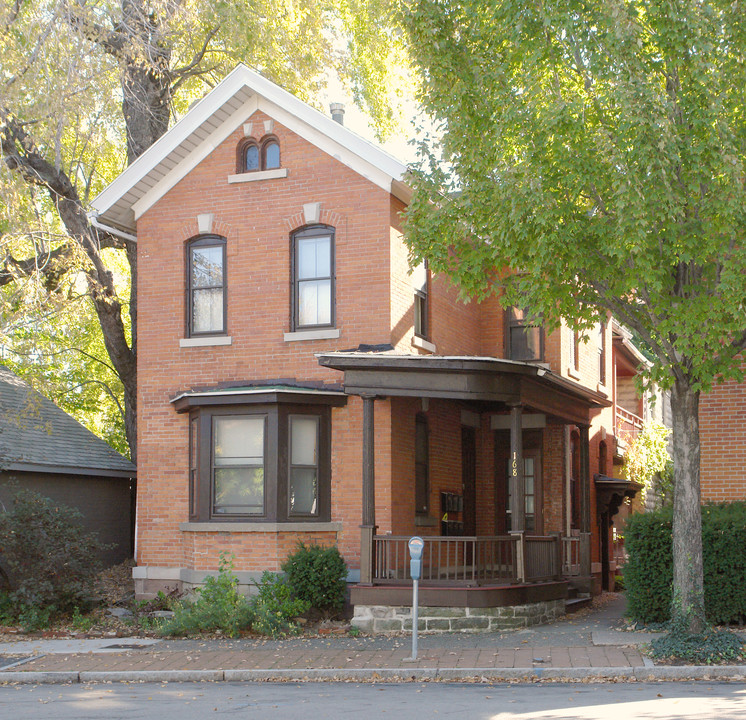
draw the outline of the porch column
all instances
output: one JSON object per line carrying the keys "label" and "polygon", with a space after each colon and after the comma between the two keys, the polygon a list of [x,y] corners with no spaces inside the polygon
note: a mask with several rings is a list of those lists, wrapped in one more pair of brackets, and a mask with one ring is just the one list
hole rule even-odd
{"label": "porch column", "polygon": [[510,470],[510,494],[512,498],[511,511],[511,531],[521,532],[525,530],[525,502],[524,469],[522,446],[523,441],[522,434],[522,404],[510,405],[510,443],[511,447]]}
{"label": "porch column", "polygon": [[581,544],[580,571],[582,576],[589,577],[591,573],[590,535],[591,531],[590,496],[590,468],[589,445],[589,425],[579,425],[580,443],[580,516],[580,527],[582,540]]}
{"label": "porch column", "polygon": [[375,450],[374,427],[374,395],[363,395],[363,456],[362,479],[362,521],[361,528],[360,579],[361,584],[372,584],[373,572],[373,539],[376,527],[375,520]]}

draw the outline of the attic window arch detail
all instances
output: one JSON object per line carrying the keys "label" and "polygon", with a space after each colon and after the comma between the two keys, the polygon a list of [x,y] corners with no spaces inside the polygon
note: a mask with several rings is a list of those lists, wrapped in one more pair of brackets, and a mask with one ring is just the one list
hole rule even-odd
{"label": "attic window arch detail", "polygon": [[236,172],[240,174],[279,169],[281,157],[279,140],[273,134],[264,137],[259,141],[252,137],[242,139],[237,148],[237,168]]}

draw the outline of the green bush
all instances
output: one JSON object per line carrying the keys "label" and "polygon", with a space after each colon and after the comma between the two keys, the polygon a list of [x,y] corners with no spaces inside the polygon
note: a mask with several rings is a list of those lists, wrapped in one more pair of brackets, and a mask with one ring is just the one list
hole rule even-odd
{"label": "green bush", "polygon": [[308,610],[309,606],[307,602],[294,596],[292,589],[284,578],[274,573],[265,571],[257,584],[258,592],[252,599],[254,618],[252,629],[259,634],[268,635],[273,637],[295,633],[299,629],[293,620]]}
{"label": "green bush", "polygon": [[250,629],[254,619],[254,612],[251,602],[238,591],[238,579],[233,572],[233,559],[226,553],[220,553],[218,575],[206,577],[204,586],[196,591],[197,596],[196,600],[180,600],[174,606],[174,616],[163,623],[159,629],[162,634],[179,636],[210,632],[220,632],[230,637],[237,637],[242,630]]}
{"label": "green bush", "polygon": [[[704,562],[704,602],[707,621],[718,624],[742,621],[746,615],[746,502],[717,505],[706,505],[702,509],[703,558]],[[666,507],[657,511],[634,515],[628,521],[625,530],[625,546],[629,556],[624,569],[624,581],[627,589],[628,611],[635,620],[645,623],[664,622],[669,619],[672,599],[672,508]]]}
{"label": "green bush", "polygon": [[16,492],[11,510],[0,514],[0,556],[7,575],[9,585],[2,611],[6,619],[17,619],[30,630],[47,625],[52,618],[58,615],[88,609],[95,601],[95,578],[101,566],[100,555],[107,547],[98,540],[95,534],[85,531],[81,526],[82,515],[78,510],[58,504],[38,493],[26,489]]}
{"label": "green bush", "polygon": [[309,606],[324,612],[340,612],[344,606],[346,588],[347,566],[336,546],[306,545],[300,542],[296,550],[288,556],[281,568],[286,574],[288,582],[295,596],[307,602]]}

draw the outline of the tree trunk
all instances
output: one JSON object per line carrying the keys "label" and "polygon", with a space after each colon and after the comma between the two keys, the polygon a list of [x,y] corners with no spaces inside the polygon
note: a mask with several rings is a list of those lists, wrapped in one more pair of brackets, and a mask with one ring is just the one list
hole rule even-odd
{"label": "tree trunk", "polygon": [[683,622],[691,633],[698,633],[705,629],[703,583],[703,561],[700,482],[699,395],[699,391],[694,391],[687,380],[677,379],[672,389],[671,400],[673,431],[674,493],[673,531],[673,577],[674,599],[672,611],[673,620]]}

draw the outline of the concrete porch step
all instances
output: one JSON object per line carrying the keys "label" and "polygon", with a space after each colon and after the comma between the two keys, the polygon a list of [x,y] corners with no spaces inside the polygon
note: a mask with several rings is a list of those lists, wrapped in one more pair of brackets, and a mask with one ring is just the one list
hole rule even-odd
{"label": "concrete porch step", "polygon": [[590,605],[592,599],[589,593],[580,593],[574,597],[567,598],[565,602],[566,609],[566,613],[570,614]]}

